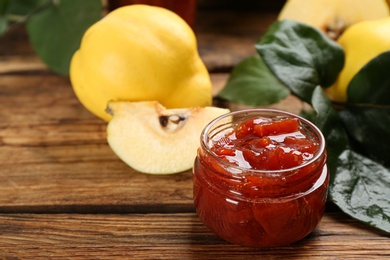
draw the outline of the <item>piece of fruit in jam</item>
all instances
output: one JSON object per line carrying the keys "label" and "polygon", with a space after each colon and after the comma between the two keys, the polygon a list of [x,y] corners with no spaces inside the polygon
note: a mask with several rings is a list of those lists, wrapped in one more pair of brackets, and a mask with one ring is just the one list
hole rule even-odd
{"label": "piece of fruit in jam", "polygon": [[228,162],[244,168],[259,170],[278,170],[292,168],[300,165],[312,159],[318,148],[318,142],[306,132],[304,128],[300,126],[298,120],[294,118],[285,118],[273,120],[262,118],[254,118],[241,123],[233,130],[229,132],[223,137],[213,142],[212,150],[214,153]]}

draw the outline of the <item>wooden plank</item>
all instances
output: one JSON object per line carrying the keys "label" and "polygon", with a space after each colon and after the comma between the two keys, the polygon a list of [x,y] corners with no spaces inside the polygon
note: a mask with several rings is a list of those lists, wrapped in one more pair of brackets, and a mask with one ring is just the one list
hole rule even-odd
{"label": "wooden plank", "polygon": [[[0,194],[8,194],[0,197],[0,212],[77,212],[90,213],[102,211],[107,212],[141,212],[192,211],[192,179],[191,170],[177,175],[154,176],[137,173],[118,159],[108,146],[106,139],[106,123],[89,113],[78,101],[67,78],[45,73],[43,74],[3,75],[0,84]],[[216,91],[225,84],[228,74],[211,74]],[[299,108],[299,101],[290,98],[278,105],[293,110]],[[239,105],[232,105],[231,109],[239,109]]]}
{"label": "wooden plank", "polygon": [[21,54],[14,56],[0,56],[0,75],[3,74],[12,74],[27,73],[27,72],[31,74],[33,72],[41,73],[43,71],[47,71],[48,69],[46,65],[34,54],[24,55],[19,55]]}
{"label": "wooden plank", "polygon": [[[68,77],[61,77],[49,72],[34,54],[28,43],[28,38],[24,30],[20,29],[4,37],[0,44],[1,52],[0,69],[0,143],[0,193],[8,196],[0,196],[0,212],[76,212],[91,213],[100,211],[109,212],[141,212],[192,211],[192,183],[190,171],[174,176],[149,176],[137,173],[119,160],[106,144],[106,123],[92,115],[79,103],[74,94]],[[245,34],[258,37],[256,21],[264,19],[253,13],[243,18],[231,11],[223,11],[214,16],[211,12],[200,13],[201,17],[198,29],[200,33],[200,48],[211,66],[215,68],[227,68],[248,54],[246,46],[241,45],[244,35],[240,31],[241,26],[245,25]],[[228,77],[228,73],[211,73],[215,95],[222,89]],[[290,98],[280,104],[279,107],[293,112],[299,111],[300,103]],[[220,32],[221,39],[213,43],[213,31]],[[246,107],[235,104],[228,104],[229,108],[236,110]],[[224,61],[221,54],[226,51],[228,58]],[[254,38],[250,38],[245,45],[251,45]],[[272,14],[265,20],[272,21]],[[226,29],[217,31],[220,26]]]}
{"label": "wooden plank", "polygon": [[243,59],[256,54],[254,46],[256,42],[264,33],[272,23],[276,20],[277,12],[266,12],[257,10],[247,11],[227,9],[228,10],[204,10],[197,15],[197,22],[195,30],[197,36],[199,52],[209,71],[213,72],[220,71],[228,71]]}
{"label": "wooden plank", "polygon": [[[45,259],[61,257],[77,259],[115,257],[137,259],[224,259],[234,255],[240,258],[259,257],[266,259],[300,258],[321,259],[351,258],[356,259],[390,258],[390,247],[388,235],[375,231],[340,213],[327,213],[320,225],[312,235],[297,244],[283,248],[259,250],[231,245],[209,232],[198,219],[194,211],[192,200],[192,174],[190,170],[176,175],[156,176],[137,173],[119,160],[107,145],[105,133],[106,123],[89,113],[75,97],[68,77],[57,76],[48,70],[35,54],[28,42],[28,37],[23,29],[18,29],[1,38],[0,45],[0,196],[0,221],[0,256],[4,259],[40,257]],[[254,44],[276,17],[277,13],[259,10],[211,9],[200,10],[196,27],[200,54],[211,74],[214,87],[214,96],[223,87],[233,66],[246,57],[255,54]],[[292,96],[272,107],[298,113],[303,104]],[[227,104],[233,110],[247,108],[237,104]]]}
{"label": "wooden plank", "polygon": [[[84,162],[82,157],[73,162],[67,162],[10,164],[1,166],[0,182],[0,212],[31,212],[56,213],[71,212],[86,213],[109,212],[119,213],[140,212],[184,212],[193,211],[192,188],[192,176],[190,171],[179,174],[166,176],[156,176],[137,173],[116,158],[108,159],[101,158]],[[92,150],[95,154],[96,146]]]}
{"label": "wooden plank", "polygon": [[34,53],[33,49],[29,43],[29,39],[24,26],[14,26],[10,30],[0,37],[0,56],[9,57],[20,55],[23,56],[30,55]]}
{"label": "wooden plank", "polygon": [[260,257],[264,259],[282,259],[291,258],[308,259],[384,259],[390,257],[390,240],[385,234],[368,229],[339,213],[329,214],[325,216],[316,230],[306,238],[296,244],[282,248],[264,249],[257,249],[238,246],[229,244],[209,231],[199,220],[195,213],[174,214],[95,215],[61,214],[50,215],[42,214],[6,214],[0,215],[0,251],[3,259],[41,257],[48,258],[67,257],[75,259],[115,257],[137,259],[224,259],[234,257],[241,259],[248,259],[252,257]]}
{"label": "wooden plank", "polygon": [[7,212],[112,212],[142,212],[146,211],[163,212],[170,210],[177,211],[192,211],[192,176],[190,170],[179,175],[161,176],[151,176],[138,173],[120,161],[107,145],[106,136],[106,123],[89,113],[77,100],[70,85],[69,79],[51,74],[2,75],[0,86],[0,195],[0,212]]}

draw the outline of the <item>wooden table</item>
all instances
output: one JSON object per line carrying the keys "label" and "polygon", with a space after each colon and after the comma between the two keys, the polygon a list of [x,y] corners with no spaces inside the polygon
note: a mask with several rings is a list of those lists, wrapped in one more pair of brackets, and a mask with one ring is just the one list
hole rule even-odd
{"label": "wooden table", "polygon": [[[74,94],[68,77],[59,76],[49,71],[33,52],[23,30],[15,30],[0,40],[0,254],[2,259],[41,257],[45,259],[61,257],[76,259],[100,258],[151,259],[212,259],[261,257],[265,259],[282,259],[286,258],[307,259],[352,259],[390,258],[390,241],[388,235],[361,224],[332,207],[328,207],[326,214],[317,229],[305,239],[285,248],[261,249],[247,248],[229,244],[210,232],[199,220],[194,210],[192,198],[192,172],[188,171],[175,175],[155,176],[137,173],[118,159],[108,146],[106,140],[106,123],[95,117],[80,105]],[[275,19],[276,13],[259,11],[245,12],[229,10],[221,11],[199,11],[196,28],[201,56],[209,69],[216,93],[225,83],[232,67],[242,59],[254,53],[254,43]],[[275,107],[298,113],[302,103],[290,96]]]}

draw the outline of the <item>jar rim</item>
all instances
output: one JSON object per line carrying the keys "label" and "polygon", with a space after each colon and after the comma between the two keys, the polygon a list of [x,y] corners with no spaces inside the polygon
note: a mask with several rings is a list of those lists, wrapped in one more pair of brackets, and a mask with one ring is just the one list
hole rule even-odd
{"label": "jar rim", "polygon": [[[279,176],[283,174],[294,172],[311,164],[317,161],[324,154],[325,150],[325,139],[321,131],[315,124],[308,120],[298,115],[285,111],[276,109],[262,108],[254,108],[248,109],[234,111],[220,116],[209,122],[203,130],[201,134],[201,145],[206,151],[223,165],[232,169],[238,170],[238,172],[249,172],[252,174],[260,174],[275,175]],[[207,144],[209,140],[208,134],[217,123],[225,119],[239,115],[244,114],[249,114],[252,113],[272,113],[283,116],[287,116],[295,118],[309,126],[313,130],[317,137],[320,145],[315,155],[309,160],[304,163],[294,167],[284,169],[274,170],[263,170],[253,169],[242,167],[226,161],[217,156],[210,148]],[[230,123],[235,121],[233,119]]]}

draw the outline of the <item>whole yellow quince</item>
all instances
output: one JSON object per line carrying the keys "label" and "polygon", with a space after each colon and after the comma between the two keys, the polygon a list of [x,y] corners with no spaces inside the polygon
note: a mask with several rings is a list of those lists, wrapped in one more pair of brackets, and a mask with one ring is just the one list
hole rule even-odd
{"label": "whole yellow quince", "polygon": [[327,89],[327,92],[332,100],[339,102],[347,102],[347,89],[349,84],[352,79],[360,70],[365,65],[371,60],[383,52],[390,49],[390,17],[379,19],[380,20],[366,21],[357,23],[348,28],[341,36],[338,41],[340,45],[344,48],[345,54],[345,65],[334,85]]}
{"label": "whole yellow quince", "polygon": [[84,106],[95,115],[107,121],[111,119],[111,115],[105,112],[108,101],[157,101],[167,108],[179,108],[211,105],[212,99],[212,87],[209,74],[198,53],[196,39],[194,33],[188,24],[173,12],[163,8],[145,5],[129,5],[115,10],[93,25],[85,32],[79,50],[75,52],[71,62],[70,73],[71,82],[77,97]]}

